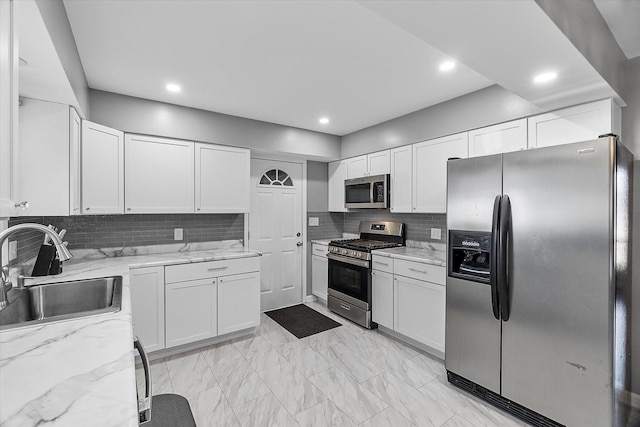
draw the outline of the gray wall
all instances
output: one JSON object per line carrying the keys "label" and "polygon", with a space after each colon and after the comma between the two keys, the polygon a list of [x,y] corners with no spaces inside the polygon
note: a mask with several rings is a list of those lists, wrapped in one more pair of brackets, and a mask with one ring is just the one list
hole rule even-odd
{"label": "gray wall", "polygon": [[631,345],[633,358],[632,367],[632,390],[635,394],[640,395],[640,57],[627,62],[627,92],[624,97],[628,105],[622,109],[623,142],[635,154],[636,160],[634,164],[634,191],[633,226],[632,279],[632,325],[631,329],[632,339]]}
{"label": "gray wall", "polygon": [[309,161],[307,164],[307,191],[308,195],[307,202],[307,211],[313,211],[328,212],[328,164],[325,163]]}
{"label": "gray wall", "polygon": [[328,161],[340,158],[340,138],[336,136],[213,112],[91,89],[90,94],[91,121],[127,132],[183,139],[249,148],[260,151],[300,156],[304,158]]}
{"label": "gray wall", "polygon": [[532,115],[542,112],[538,107],[497,85],[495,85],[415,112],[344,136],[342,140],[342,158],[346,158],[435,138]]}
{"label": "gray wall", "polygon": [[75,106],[80,116],[84,118],[89,117],[89,89],[87,81],[64,5],[62,0],[35,0],[65,72],[78,102]]}

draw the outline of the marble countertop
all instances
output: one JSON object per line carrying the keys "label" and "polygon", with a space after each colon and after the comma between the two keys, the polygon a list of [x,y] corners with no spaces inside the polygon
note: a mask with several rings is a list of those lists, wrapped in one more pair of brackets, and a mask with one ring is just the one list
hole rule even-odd
{"label": "marble countertop", "polygon": [[408,246],[376,250],[372,251],[373,255],[383,256],[428,264],[439,266],[446,266],[446,248],[433,245],[425,245],[427,244],[416,247]]}
{"label": "marble countertop", "polygon": [[318,244],[328,246],[330,242],[334,240],[339,240],[343,238],[341,237],[334,237],[336,238],[321,239],[317,239],[311,240],[311,243],[314,244]]}
{"label": "marble countertop", "polygon": [[202,262],[256,256],[261,253],[240,247],[209,248],[196,246],[185,249],[184,245],[173,245],[180,251],[156,254],[147,248],[74,251],[74,258],[64,264],[63,274],[28,280],[26,285],[109,276],[123,276],[122,308],[119,312],[84,318],[42,324],[0,332],[0,423],[3,427],[34,426],[50,422],[66,426],[138,426],[138,420],[129,280],[129,268]]}

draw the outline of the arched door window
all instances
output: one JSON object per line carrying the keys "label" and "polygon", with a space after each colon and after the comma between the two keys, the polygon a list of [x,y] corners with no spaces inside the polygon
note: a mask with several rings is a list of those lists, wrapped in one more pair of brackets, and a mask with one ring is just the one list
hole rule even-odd
{"label": "arched door window", "polygon": [[260,179],[259,185],[266,186],[280,186],[293,187],[294,185],[292,180],[290,176],[284,171],[276,168],[277,169],[272,169],[264,173]]}

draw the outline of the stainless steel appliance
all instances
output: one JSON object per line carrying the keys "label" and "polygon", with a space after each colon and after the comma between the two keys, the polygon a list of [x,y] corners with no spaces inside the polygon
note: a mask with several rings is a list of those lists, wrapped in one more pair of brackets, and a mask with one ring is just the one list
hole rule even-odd
{"label": "stainless steel appliance", "polygon": [[349,179],[345,180],[345,208],[389,208],[389,189],[390,175],[387,174]]}
{"label": "stainless steel appliance", "polygon": [[330,242],[328,256],[328,298],[327,305],[330,310],[357,323],[362,326],[370,329],[378,325],[371,321],[371,288],[372,284],[371,267],[371,251],[390,247],[403,246],[405,242],[404,224],[396,222],[379,222],[361,221],[359,226],[360,238],[348,240],[335,240]]}
{"label": "stainless steel appliance", "polygon": [[625,402],[629,383],[628,371],[630,360],[627,326],[630,307],[630,215],[633,156],[613,135],[595,140],[565,145],[448,162],[448,183],[447,218],[449,237],[447,269],[445,364],[450,382],[535,425],[542,426],[626,426]]}

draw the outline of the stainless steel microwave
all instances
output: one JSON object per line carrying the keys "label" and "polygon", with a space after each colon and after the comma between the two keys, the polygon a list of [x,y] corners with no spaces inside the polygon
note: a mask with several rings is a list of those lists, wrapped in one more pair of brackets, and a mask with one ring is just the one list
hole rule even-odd
{"label": "stainless steel microwave", "polygon": [[389,208],[389,191],[390,175],[387,174],[349,179],[345,180],[345,208]]}

